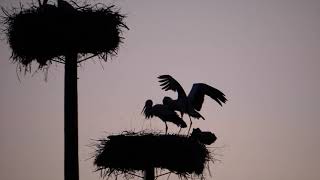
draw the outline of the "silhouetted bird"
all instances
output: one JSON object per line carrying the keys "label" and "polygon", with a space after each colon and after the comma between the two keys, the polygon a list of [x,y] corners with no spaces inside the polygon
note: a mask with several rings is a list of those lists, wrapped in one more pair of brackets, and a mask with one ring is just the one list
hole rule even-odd
{"label": "silhouetted bird", "polygon": [[175,101],[169,97],[164,97],[163,104],[176,111],[180,111],[182,118],[184,113],[188,114],[190,121],[190,126],[188,132],[189,133],[192,123],[191,116],[198,119],[200,118],[204,119],[204,117],[197,111],[201,110],[205,95],[210,97],[215,100],[221,107],[223,102],[224,104],[227,100],[222,92],[215,88],[203,83],[197,83],[193,84],[192,88],[187,97],[183,88],[174,78],[169,75],[162,75],[157,78],[159,78],[160,86],[166,91],[171,90],[178,93],[178,97]]}
{"label": "silhouetted bird", "polygon": [[179,117],[177,113],[173,110],[169,108],[166,105],[160,104],[153,105],[152,99],[151,101],[150,99],[145,102],[145,107],[144,105],[143,112],[144,114],[147,119],[151,118],[154,116],[155,116],[161,119],[165,124],[166,128],[165,132],[167,135],[168,125],[167,127],[167,122],[170,122],[174,124],[181,128],[186,128],[187,126],[183,119]]}
{"label": "silhouetted bird", "polygon": [[198,141],[203,144],[210,145],[215,142],[217,138],[214,133],[213,133],[209,131],[202,131],[198,128],[194,128],[191,134],[190,138],[192,138]]}

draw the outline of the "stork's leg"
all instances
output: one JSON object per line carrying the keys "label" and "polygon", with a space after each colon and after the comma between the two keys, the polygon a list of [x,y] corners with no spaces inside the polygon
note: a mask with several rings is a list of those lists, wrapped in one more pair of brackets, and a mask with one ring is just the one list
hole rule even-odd
{"label": "stork's leg", "polygon": [[190,116],[189,115],[190,123],[187,135],[189,135],[192,124],[192,121]]}
{"label": "stork's leg", "polygon": [[[181,113],[181,119],[183,119],[184,112],[183,114],[183,112],[179,112]],[[179,132],[178,130],[178,134],[180,134],[182,128],[180,126]]]}
{"label": "stork's leg", "polygon": [[165,134],[167,134],[168,128],[166,121],[165,123],[166,129],[165,130]]}

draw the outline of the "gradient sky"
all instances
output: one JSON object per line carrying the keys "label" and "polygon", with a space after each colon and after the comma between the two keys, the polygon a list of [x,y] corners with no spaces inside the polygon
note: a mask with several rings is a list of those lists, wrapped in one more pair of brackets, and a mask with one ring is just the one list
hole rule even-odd
{"label": "gradient sky", "polygon": [[[188,93],[194,82],[205,82],[223,91],[229,100],[223,108],[207,98],[201,112],[207,120],[194,122],[194,127],[212,131],[217,135],[218,139],[214,146],[218,148],[216,157],[221,161],[210,165],[212,176],[207,179],[226,180],[234,179],[241,180],[320,180],[320,174],[320,94],[320,0],[242,0],[180,1],[121,0],[103,2],[114,3],[127,15],[126,21],[131,30],[124,33],[125,40],[120,49],[119,55],[108,62],[101,65],[97,59],[83,63],[79,69],[79,138],[80,180],[100,180],[99,173],[94,173],[91,156],[94,150],[90,145],[93,139],[99,139],[110,133],[118,133],[128,129],[137,131],[148,128],[164,131],[164,125],[159,119],[145,120],[140,113],[146,99],[153,99],[155,103],[160,103],[164,95],[176,96],[172,92],[162,92],[156,78],[160,74],[169,74],[176,78]],[[9,61],[11,51],[4,39],[0,45],[0,180],[52,180],[63,179],[63,81],[64,69],[62,65],[52,65],[48,73],[48,81],[44,81],[43,73],[30,74],[17,76],[16,65]],[[18,0],[1,0],[0,5],[5,7],[18,6]],[[179,128],[169,125],[169,132],[176,132]]]}

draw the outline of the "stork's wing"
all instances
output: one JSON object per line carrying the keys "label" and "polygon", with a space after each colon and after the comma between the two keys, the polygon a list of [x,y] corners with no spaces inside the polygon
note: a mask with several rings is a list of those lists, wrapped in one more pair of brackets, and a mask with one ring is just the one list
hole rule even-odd
{"label": "stork's wing", "polygon": [[171,90],[175,92],[178,92],[178,96],[182,96],[186,97],[186,94],[182,87],[174,78],[169,75],[162,75],[158,77],[160,84],[161,82],[160,87],[161,85],[163,90],[164,89],[166,91]]}
{"label": "stork's wing", "polygon": [[195,83],[197,84],[193,84],[193,86],[188,96],[188,98],[192,104],[195,109],[199,111],[201,110],[202,104],[203,104],[205,95],[207,95],[209,96],[222,106],[222,103],[224,103],[228,100],[225,97],[224,93],[223,93],[219,90],[206,84],[200,83]]}

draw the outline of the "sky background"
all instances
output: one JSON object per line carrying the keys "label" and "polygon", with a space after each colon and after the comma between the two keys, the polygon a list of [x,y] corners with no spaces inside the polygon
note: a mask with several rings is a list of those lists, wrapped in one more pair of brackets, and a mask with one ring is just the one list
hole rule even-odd
{"label": "sky background", "polygon": [[[226,180],[234,179],[241,180],[320,180],[320,94],[320,0],[238,0],[184,1],[120,0],[118,1],[88,1],[110,4],[115,3],[127,17],[126,22],[130,30],[124,32],[125,41],[120,48],[118,56],[105,63],[101,63],[96,59],[82,63],[78,75],[80,180],[100,180],[99,173],[93,172],[94,167],[90,158],[95,149],[90,146],[94,139],[106,137],[109,133],[119,133],[125,130],[139,131],[145,129],[164,130],[164,124],[158,119],[147,120],[140,114],[146,100],[150,99],[159,104],[165,95],[176,97],[174,93],[162,91],[157,80],[158,75],[169,74],[176,78],[188,93],[193,83],[203,82],[213,86],[224,92],[229,101],[221,109],[216,102],[206,98],[201,114],[206,117],[206,121],[194,121],[194,127],[214,132],[218,138],[213,146],[218,148],[216,157],[221,161],[210,165],[212,176],[207,179]],[[17,73],[16,65],[9,60],[12,51],[3,39],[0,44],[0,179],[5,180],[52,180],[63,179],[63,85],[64,66],[53,64],[48,72],[48,80],[44,82],[44,74],[40,72],[26,75]],[[18,0],[0,0],[0,5],[5,7],[18,6]],[[169,133],[178,132],[178,127],[169,124]],[[23,0],[23,4],[31,1]]]}

